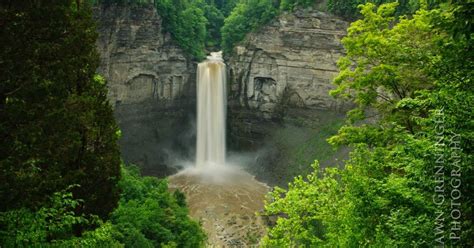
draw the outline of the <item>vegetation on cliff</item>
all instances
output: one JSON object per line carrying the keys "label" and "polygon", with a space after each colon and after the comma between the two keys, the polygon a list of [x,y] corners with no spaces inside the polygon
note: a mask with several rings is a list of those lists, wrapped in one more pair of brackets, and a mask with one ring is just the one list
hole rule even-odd
{"label": "vegetation on cliff", "polygon": [[[360,4],[371,3],[379,5],[384,3],[397,2],[396,0],[328,0],[326,4],[321,0],[283,0],[279,1],[265,0],[249,0],[245,1],[239,1],[228,17],[224,20],[224,24],[222,28],[222,49],[228,54],[230,54],[235,45],[244,40],[245,36],[250,32],[256,31],[261,27],[273,19],[284,11],[292,11],[298,8],[304,8],[313,7],[317,5],[321,5],[321,9],[350,20],[354,20],[361,17],[358,7]],[[416,0],[411,1],[399,1],[400,3],[397,7],[395,13],[396,16],[407,14],[413,14],[422,5],[424,1]],[[437,6],[439,1],[433,0],[426,4],[431,8]]]}
{"label": "vegetation on cliff", "polygon": [[163,19],[164,30],[170,33],[180,46],[190,55],[196,59],[199,60],[204,58],[207,50],[215,51],[222,48],[228,53],[232,50],[236,43],[242,41],[247,33],[255,30],[274,18],[280,11],[292,10],[299,6],[311,6],[316,1],[310,0],[285,0],[281,1],[265,0],[250,0],[246,1],[234,0],[223,1],[205,0],[89,0],[95,4],[125,4],[129,5],[154,4],[158,13]]}
{"label": "vegetation on cliff", "polygon": [[[358,5],[366,3],[374,3],[379,5],[384,3],[395,2],[395,0],[328,0],[326,4],[321,0],[282,0],[278,1],[270,0],[218,0],[138,0],[89,0],[95,4],[122,4],[131,5],[154,4],[159,14],[163,19],[164,30],[170,33],[177,42],[189,55],[198,60],[203,59],[208,51],[223,49],[225,53],[230,54],[237,43],[241,42],[249,32],[255,31],[262,26],[266,24],[284,11],[292,11],[297,8],[305,8],[321,4],[321,9],[351,20],[360,18]],[[396,15],[412,14],[422,5],[423,1],[414,0],[412,1],[401,1],[396,10]],[[430,7],[437,6],[439,1],[433,0],[427,2]]]}
{"label": "vegetation on cliff", "polygon": [[202,8],[207,5],[199,6],[197,1],[193,2],[186,0],[159,0],[161,1],[154,1],[158,12],[163,19],[164,30],[170,33],[180,46],[189,54],[198,59],[201,59],[205,57],[205,46],[207,35],[206,26],[208,23]]}
{"label": "vegetation on cliff", "polygon": [[273,4],[273,1],[269,0],[250,0],[238,3],[229,16],[225,20],[222,29],[222,48],[225,53],[230,53],[236,44],[244,39],[247,33],[253,31],[272,20],[277,14],[277,10]]}
{"label": "vegetation on cliff", "polygon": [[237,43],[241,42],[249,32],[255,31],[262,26],[266,24],[277,16],[282,11],[290,11],[299,6],[307,7],[312,5],[317,1],[309,0],[285,0],[281,1],[265,0],[250,0],[246,1],[239,1],[228,17],[224,20],[224,24],[221,30],[222,34],[222,40],[221,47],[225,53],[230,54]]}
{"label": "vegetation on cliff", "polygon": [[191,57],[197,60],[202,60],[208,52],[207,50],[216,51],[220,49],[221,41],[221,27],[223,26],[225,18],[235,6],[239,0],[222,1],[206,0],[89,0],[93,5],[102,4],[106,6],[110,4],[129,5],[154,5],[158,13],[163,19],[164,31],[170,33],[173,38],[182,49]]}
{"label": "vegetation on cliff", "polygon": [[473,246],[474,227],[472,207],[474,203],[473,187],[474,183],[473,139],[474,95],[472,88],[473,69],[472,46],[472,14],[474,6],[466,1],[429,10],[422,8],[410,18],[402,17],[397,23],[394,16],[398,4],[385,4],[377,8],[372,4],[366,4],[361,11],[363,19],[353,22],[343,43],[348,54],[339,61],[340,74],[334,81],[338,88],[332,92],[335,96],[351,99],[358,107],[349,113],[349,123],[340,129],[339,134],[328,140],[335,145],[349,145],[353,150],[343,169],[332,168],[321,171],[317,163],[313,164],[314,172],[305,177],[299,176],[289,186],[288,191],[277,187],[269,196],[269,201],[266,206],[266,214],[284,216],[279,218],[264,240],[264,247],[357,247],[361,246],[380,247],[430,247],[443,244],[448,246],[465,247]]}

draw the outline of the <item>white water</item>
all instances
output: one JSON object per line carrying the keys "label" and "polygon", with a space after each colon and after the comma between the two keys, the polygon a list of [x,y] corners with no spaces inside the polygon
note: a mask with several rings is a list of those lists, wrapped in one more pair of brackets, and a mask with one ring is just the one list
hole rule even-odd
{"label": "white water", "polygon": [[225,164],[225,154],[226,150],[225,143],[226,109],[226,88],[225,65],[223,61],[221,52],[214,52],[203,62],[198,64],[197,77],[197,139],[196,164],[197,168],[218,167],[222,168]]}

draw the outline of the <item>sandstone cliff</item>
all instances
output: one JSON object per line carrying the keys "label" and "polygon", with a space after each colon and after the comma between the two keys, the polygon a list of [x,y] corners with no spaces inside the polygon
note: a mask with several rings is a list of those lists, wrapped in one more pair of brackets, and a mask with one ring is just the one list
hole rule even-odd
{"label": "sandstone cliff", "polygon": [[[247,164],[252,167],[251,171],[258,174],[268,182],[285,184],[293,175],[300,174],[316,157],[329,165],[331,159],[340,155],[330,151],[324,140],[336,131],[347,105],[330,97],[327,92],[332,88],[331,82],[337,71],[336,62],[343,52],[340,40],[345,34],[347,23],[333,16],[314,10],[298,10],[293,13],[286,13],[256,32],[249,34],[244,42],[235,48],[235,53],[226,60],[229,69],[228,122],[228,141],[231,150],[245,150],[258,151]],[[153,6],[125,6],[109,5],[94,9],[100,36],[97,43],[102,59],[99,72],[107,78],[109,85],[109,98],[115,109],[115,114],[123,136],[120,141],[123,157],[126,162],[138,164],[143,168],[145,173],[163,176],[171,173],[170,166],[177,163],[176,158],[194,159],[195,82],[196,66],[162,29],[162,21]]]}
{"label": "sandstone cliff", "polygon": [[332,87],[331,82],[337,71],[336,61],[344,51],[340,41],[345,34],[347,23],[333,16],[318,11],[306,10],[298,10],[291,14],[283,14],[276,20],[256,32],[249,34],[243,44],[235,49],[235,54],[230,58],[229,62],[232,91],[232,99],[236,101],[235,104],[259,111],[267,118],[271,118],[279,104],[303,108],[330,110],[338,111],[343,109],[343,104],[336,101],[327,94]]}
{"label": "sandstone cliff", "polygon": [[170,35],[163,32],[161,19],[152,5],[146,6],[131,6],[103,5],[96,8],[94,13],[98,24],[99,38],[97,44],[101,57],[101,63],[99,71],[108,81],[110,101],[114,107],[116,117],[123,136],[120,142],[123,157],[126,162],[139,164],[145,169],[145,173],[164,175],[168,173],[166,164],[172,163],[170,151],[185,151],[179,147],[189,146],[182,143],[190,143],[192,139],[185,130],[191,130],[186,124],[191,122],[186,119],[194,112],[195,92],[195,65],[187,58],[182,50],[171,40]]}
{"label": "sandstone cliff", "polygon": [[[248,34],[245,40],[236,47],[233,54],[228,58],[230,86],[229,99],[229,131],[231,144],[234,149],[246,148],[250,150],[265,148],[265,152],[257,157],[258,175],[267,174],[273,182],[282,183],[298,173],[301,169],[291,167],[309,168],[309,164],[315,159],[324,160],[327,165],[335,161],[329,161],[336,156],[344,156],[326,151],[330,156],[321,155],[322,151],[319,147],[328,147],[325,139],[336,132],[338,126],[342,123],[344,113],[349,104],[334,99],[328,93],[334,87],[331,83],[338,70],[335,62],[345,52],[340,41],[345,34],[348,23],[334,16],[313,9],[306,9],[283,14],[267,25],[255,32]],[[280,180],[275,177],[285,177]]]}

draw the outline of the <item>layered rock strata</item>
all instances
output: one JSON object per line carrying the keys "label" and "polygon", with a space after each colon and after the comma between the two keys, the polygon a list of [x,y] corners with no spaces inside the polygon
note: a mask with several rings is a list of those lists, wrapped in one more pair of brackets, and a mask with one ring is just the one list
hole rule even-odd
{"label": "layered rock strata", "polygon": [[334,16],[318,11],[307,9],[283,14],[277,19],[259,30],[248,35],[245,41],[235,48],[233,54],[228,58],[230,83],[229,111],[231,134],[234,140],[245,142],[251,144],[255,141],[255,136],[262,137],[266,135],[266,129],[260,123],[268,123],[271,128],[272,123],[279,122],[286,118],[292,118],[294,112],[317,111],[343,112],[347,108],[347,104],[330,96],[329,91],[334,88],[331,82],[338,71],[336,63],[344,51],[340,41],[345,34],[348,24],[344,21]]}
{"label": "layered rock strata", "polygon": [[116,117],[123,136],[120,141],[123,159],[129,163],[139,164],[144,170],[150,174],[164,175],[169,173],[167,164],[173,163],[170,158],[183,157],[187,154],[172,154],[171,151],[187,152],[185,148],[192,142],[192,130],[188,125],[193,118],[195,99],[195,65],[176,44],[167,33],[163,32],[162,20],[152,5],[142,6],[103,5],[96,8],[94,13],[98,24],[99,37],[97,44],[101,57],[101,64],[98,72],[108,80],[109,92],[108,98],[114,107]]}

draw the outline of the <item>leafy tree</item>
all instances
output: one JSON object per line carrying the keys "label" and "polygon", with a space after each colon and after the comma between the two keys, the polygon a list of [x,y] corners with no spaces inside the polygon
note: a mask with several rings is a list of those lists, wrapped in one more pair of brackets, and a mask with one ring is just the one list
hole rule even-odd
{"label": "leafy tree", "polygon": [[205,57],[205,53],[204,51],[206,38],[206,30],[207,20],[202,9],[199,8],[196,4],[188,2],[188,0],[161,0],[155,2],[156,7],[158,12],[163,19],[164,30],[170,33],[177,42],[186,52],[199,60]]}
{"label": "leafy tree", "polygon": [[96,214],[105,219],[117,204],[119,193],[116,185],[120,177],[120,161],[116,135],[117,129],[111,108],[106,97],[107,88],[103,79],[95,74],[99,61],[95,45],[97,35],[89,7],[85,4],[77,5],[76,1],[57,0],[53,1],[13,1],[3,2],[0,10],[1,22],[0,81],[0,150],[0,211],[25,207],[34,209],[42,206],[53,193],[63,190],[69,185],[81,185],[73,190],[74,198],[85,200],[75,209],[79,212],[87,214]]}
{"label": "leafy tree", "polygon": [[274,5],[272,0],[249,0],[238,3],[231,13],[224,21],[224,25],[221,30],[222,36],[222,47],[225,53],[230,53],[236,44],[244,39],[247,33],[254,31],[274,18],[278,13],[277,9]]}
{"label": "leafy tree", "polygon": [[[110,224],[104,224],[95,216],[76,215],[73,210],[83,201],[74,199],[70,191],[71,187],[69,189],[53,194],[48,203],[35,212],[25,208],[8,211],[0,213],[0,243],[5,247],[98,247],[120,247],[120,244],[112,238],[112,234],[113,230]],[[80,237],[74,237],[74,228],[77,224],[86,225],[100,225],[97,229],[91,231],[87,231]]]}
{"label": "leafy tree", "polygon": [[202,1],[207,4],[205,5],[211,6],[215,8],[225,17],[227,17],[240,0],[192,0],[195,1]]}
{"label": "leafy tree", "polygon": [[115,4],[132,5],[130,4],[141,5],[152,4],[156,1],[154,0],[87,0],[91,3],[95,5],[98,4],[106,4],[106,5],[111,4]]}
{"label": "leafy tree", "polygon": [[[111,215],[111,219],[104,223],[96,215],[75,214],[74,210],[83,202],[74,198],[70,190],[75,187],[69,187],[65,190],[54,194],[45,205],[36,211],[24,208],[0,212],[0,244],[5,247],[201,247],[205,240],[205,235],[198,223],[189,218],[184,195],[178,191],[169,193],[166,181],[150,177],[140,177],[138,168],[134,166],[127,167],[122,166],[122,178],[119,183],[122,193],[119,206]],[[75,236],[74,228],[78,224],[89,228],[80,236]]]}
{"label": "leafy tree", "polygon": [[431,8],[440,2],[439,0],[421,0],[423,1],[417,0],[328,0],[327,5],[329,11],[333,13],[353,20],[362,16],[359,13],[358,6],[362,4],[369,3],[373,3],[379,5],[384,3],[397,2],[399,3],[395,12],[397,14],[395,15],[413,14],[420,6],[423,2],[427,2]]}
{"label": "leafy tree", "polygon": [[196,1],[196,5],[199,9],[203,10],[204,15],[207,20],[206,28],[207,34],[206,39],[206,48],[214,50],[218,50],[220,46],[221,40],[221,35],[220,30],[224,23],[224,15],[218,7],[220,6],[212,3],[208,3],[203,1]]}
{"label": "leafy tree", "polygon": [[[437,205],[433,200],[436,167],[440,155],[444,158],[443,170],[447,173],[440,179],[447,183],[454,179],[462,180],[460,206],[459,233],[461,239],[449,239],[446,233],[444,239],[446,246],[469,247],[474,244],[471,238],[474,234],[472,206],[474,197],[472,192],[474,163],[472,155],[473,133],[473,111],[474,95],[471,84],[473,67],[472,53],[466,52],[473,47],[471,35],[473,5],[465,1],[430,10],[420,9],[411,19],[403,17],[395,23],[396,4],[383,4],[375,11],[375,4],[367,4],[360,9],[364,18],[353,23],[343,41],[347,54],[338,64],[341,71],[335,81],[337,88],[332,94],[353,100],[359,106],[351,112],[349,122],[329,141],[335,145],[350,145],[354,149],[344,169],[327,169],[321,174],[315,164],[315,171],[305,179],[298,177],[289,187],[288,191],[277,189],[272,193],[266,207],[267,214],[283,214],[264,240],[264,246],[297,246],[358,247],[362,246],[379,247],[431,247],[437,245],[435,221],[439,211],[445,212],[445,229],[449,230],[451,224],[449,215],[453,209],[448,200],[443,204]],[[446,186],[447,198],[455,186]],[[440,145],[440,121],[442,121],[443,134]],[[452,145],[453,140],[460,140],[456,145]]]}
{"label": "leafy tree", "polygon": [[221,8],[218,7],[222,12],[225,17],[229,16],[232,11],[238,3],[240,1],[238,0],[225,0],[224,3]]}
{"label": "leafy tree", "polygon": [[122,170],[122,178],[120,185],[122,192],[119,206],[112,214],[111,221],[116,232],[115,238],[128,247],[200,247],[204,245],[205,235],[199,224],[189,218],[183,195],[179,193],[171,194],[168,189],[166,180],[159,180],[153,177],[140,177],[139,172],[137,167],[124,167]]}

